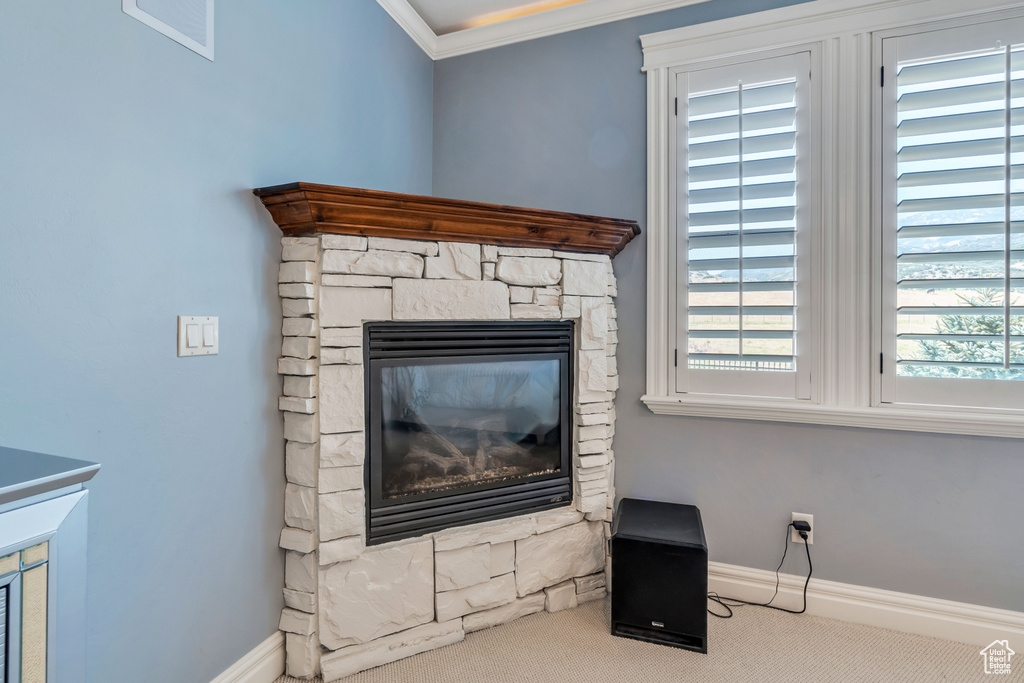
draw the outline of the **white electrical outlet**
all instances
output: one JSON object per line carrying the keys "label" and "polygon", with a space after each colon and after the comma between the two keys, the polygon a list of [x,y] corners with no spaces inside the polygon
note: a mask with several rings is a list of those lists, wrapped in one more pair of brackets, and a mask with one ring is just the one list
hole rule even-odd
{"label": "white electrical outlet", "polygon": [[[792,512],[791,522],[800,521],[805,521],[811,526],[811,530],[808,534],[807,543],[813,545],[814,523],[812,514]],[[803,544],[803,540],[795,529],[791,529],[790,538],[791,542]]]}

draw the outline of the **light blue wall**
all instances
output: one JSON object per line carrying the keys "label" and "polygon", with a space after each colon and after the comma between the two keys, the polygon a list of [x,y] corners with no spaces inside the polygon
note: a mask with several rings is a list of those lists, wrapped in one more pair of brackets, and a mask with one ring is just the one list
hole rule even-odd
{"label": "light blue wall", "polygon": [[[792,510],[815,514],[815,575],[825,579],[1024,611],[1024,495],[1024,445],[1022,441],[676,417],[653,415],[640,401],[645,379],[645,237],[638,239],[613,261],[619,281],[618,418],[615,441],[617,494],[697,504],[702,509],[712,560],[774,570]],[[643,228],[645,213],[645,83],[638,35],[791,3],[784,0],[715,0],[709,3],[440,61],[435,68],[434,193],[439,196],[639,219]],[[805,566],[799,556],[787,562],[787,570],[800,574]]]}
{"label": "light blue wall", "polygon": [[[282,561],[276,542],[282,525],[283,444],[277,407],[280,324],[276,288],[280,234],[250,188],[300,180],[425,194],[430,192],[432,63],[373,0],[219,0],[216,5],[216,60],[213,64],[120,12],[120,0],[12,0],[0,3],[0,444],[97,461],[104,467],[90,487],[89,682],[206,683],[275,631],[281,605]],[[220,356],[179,359],[174,355],[177,314],[220,315]]]}

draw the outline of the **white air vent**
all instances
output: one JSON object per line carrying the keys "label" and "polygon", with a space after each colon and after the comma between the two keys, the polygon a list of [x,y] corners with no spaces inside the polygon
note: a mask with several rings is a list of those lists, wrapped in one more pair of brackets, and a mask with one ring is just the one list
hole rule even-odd
{"label": "white air vent", "polygon": [[210,60],[214,60],[214,0],[122,0],[122,8],[124,12]]}

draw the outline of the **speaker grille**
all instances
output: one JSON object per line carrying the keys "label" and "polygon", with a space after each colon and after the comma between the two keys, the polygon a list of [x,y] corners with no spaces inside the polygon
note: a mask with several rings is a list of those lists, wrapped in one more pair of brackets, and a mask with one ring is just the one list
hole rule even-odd
{"label": "speaker grille", "polygon": [[618,636],[632,638],[665,645],[702,652],[706,652],[706,647],[704,639],[694,635],[674,633],[667,631],[649,628],[642,628],[616,622],[613,627],[612,634]]}

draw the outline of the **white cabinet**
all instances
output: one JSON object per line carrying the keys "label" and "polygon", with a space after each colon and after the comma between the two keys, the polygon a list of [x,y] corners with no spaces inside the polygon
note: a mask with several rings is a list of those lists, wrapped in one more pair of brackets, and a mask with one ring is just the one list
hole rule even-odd
{"label": "white cabinet", "polygon": [[85,642],[87,491],[83,485],[100,469],[98,464],[72,459],[0,447],[0,614],[0,623],[0,683],[49,683],[84,680]]}

